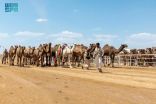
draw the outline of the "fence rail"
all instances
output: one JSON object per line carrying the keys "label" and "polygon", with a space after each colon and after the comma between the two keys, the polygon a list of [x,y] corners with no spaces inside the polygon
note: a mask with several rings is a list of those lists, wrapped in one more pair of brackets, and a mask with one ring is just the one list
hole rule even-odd
{"label": "fence rail", "polygon": [[[115,58],[114,64],[118,65],[119,66],[139,66],[143,67],[141,66],[145,67],[152,66],[152,67],[156,67],[156,54],[130,54],[126,55],[117,55]],[[104,63],[105,65],[109,64],[111,60],[110,59],[108,56],[105,56],[104,59]]]}

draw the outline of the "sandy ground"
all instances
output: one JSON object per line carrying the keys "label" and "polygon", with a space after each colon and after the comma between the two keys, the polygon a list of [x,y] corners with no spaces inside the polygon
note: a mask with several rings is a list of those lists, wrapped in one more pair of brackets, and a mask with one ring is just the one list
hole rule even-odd
{"label": "sandy ground", "polygon": [[20,68],[16,66],[11,67],[7,65],[0,65],[0,104],[156,104],[156,69],[146,68],[136,69],[132,68],[128,69],[124,68],[103,68],[104,73],[98,73],[98,71],[94,69],[90,70],[75,69],[61,68],[50,67],[44,68],[29,66],[23,67],[25,68]]}

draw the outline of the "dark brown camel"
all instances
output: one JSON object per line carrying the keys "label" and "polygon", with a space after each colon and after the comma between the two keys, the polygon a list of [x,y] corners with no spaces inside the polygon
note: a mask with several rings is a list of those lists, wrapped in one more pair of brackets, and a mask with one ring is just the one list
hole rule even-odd
{"label": "dark brown camel", "polygon": [[[46,66],[51,66],[51,61],[52,61],[52,54],[51,54],[52,53],[51,43],[48,44],[43,44],[43,50],[44,52],[43,52],[43,57],[44,57],[44,59],[43,58],[44,62],[46,61],[46,63],[45,64]],[[44,59],[45,59],[45,60]]]}
{"label": "dark brown camel", "polygon": [[111,63],[108,65],[112,64],[112,67],[114,67],[114,63],[115,55],[120,53],[124,48],[128,47],[126,44],[122,44],[119,49],[114,48],[113,46],[109,46],[107,43],[103,48],[103,56],[109,56],[111,60]]}

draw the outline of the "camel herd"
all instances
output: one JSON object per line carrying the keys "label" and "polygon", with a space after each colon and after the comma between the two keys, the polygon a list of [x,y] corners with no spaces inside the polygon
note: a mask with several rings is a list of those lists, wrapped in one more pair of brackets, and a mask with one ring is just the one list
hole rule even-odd
{"label": "camel herd", "polygon": [[[66,44],[60,45],[62,44],[57,44],[53,46],[52,45],[51,43],[47,43],[45,44],[41,44],[37,47],[27,47],[18,45],[12,46],[11,46],[9,50],[5,49],[3,53],[2,62],[2,64],[7,64],[8,62],[10,66],[16,65],[15,64],[16,62],[17,66],[23,67],[26,65],[32,65],[41,66],[41,67],[54,65],[55,66],[62,66],[67,65],[71,68],[75,65],[77,64],[79,66],[85,63],[85,60],[93,60],[93,54],[96,47],[96,44],[90,44],[89,47],[86,46],[82,44],[75,44],[71,46],[70,46]],[[111,65],[114,66],[114,61],[115,55],[119,54],[120,52],[124,50],[124,48],[129,47],[125,44],[122,44],[119,49],[114,48],[113,46],[110,46],[107,44],[102,48],[103,52],[103,56],[109,56],[111,60]]]}

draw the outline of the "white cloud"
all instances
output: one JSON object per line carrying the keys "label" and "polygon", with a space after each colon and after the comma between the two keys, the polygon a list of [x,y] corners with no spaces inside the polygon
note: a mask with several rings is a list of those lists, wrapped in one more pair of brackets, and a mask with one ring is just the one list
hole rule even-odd
{"label": "white cloud", "polygon": [[59,36],[65,38],[79,38],[83,37],[83,34],[69,31],[64,31],[60,33]]}
{"label": "white cloud", "polygon": [[44,18],[43,18],[40,18],[36,19],[36,22],[40,23],[47,22],[49,20]]}
{"label": "white cloud", "polygon": [[40,33],[27,31],[21,31],[23,32],[19,32],[15,33],[15,35],[16,37],[29,38],[37,37],[45,35],[44,33]]}
{"label": "white cloud", "polygon": [[38,32],[26,31],[21,31],[14,33],[11,34],[13,35],[6,33],[0,33],[1,46],[8,47],[11,45],[21,44],[26,46],[31,45],[31,46],[38,45],[41,43],[52,42],[53,44],[60,43],[65,43],[69,44],[78,43],[82,43],[86,45],[93,43],[100,42],[102,47],[105,44],[109,44],[114,46],[117,47],[121,44],[125,44],[124,43],[128,44],[129,48],[143,48],[156,46],[156,34],[148,33],[142,33],[132,34],[126,37],[123,37],[119,35],[103,34],[85,35],[82,33],[65,30],[65,31],[60,32],[55,34],[50,34]]}
{"label": "white cloud", "polygon": [[0,33],[0,40],[2,40],[8,38],[9,38],[9,37],[8,33]]}
{"label": "white cloud", "polygon": [[48,38],[55,38],[55,43],[75,43],[76,42],[77,43],[81,41],[83,37],[83,34],[81,33],[72,32],[67,30],[65,31],[63,31],[59,33],[50,35],[49,36]]}
{"label": "white cloud", "polygon": [[99,34],[94,36],[98,39],[114,39],[118,37],[117,35],[111,35],[103,34]]}
{"label": "white cloud", "polygon": [[125,42],[132,48],[144,48],[149,47],[156,46],[156,34],[148,33],[136,33],[138,34],[134,34],[127,36],[127,37]]}
{"label": "white cloud", "polygon": [[108,44],[113,44],[113,42],[119,38],[117,35],[103,34],[97,34],[95,35],[94,35],[93,39],[94,41],[103,43]]}

